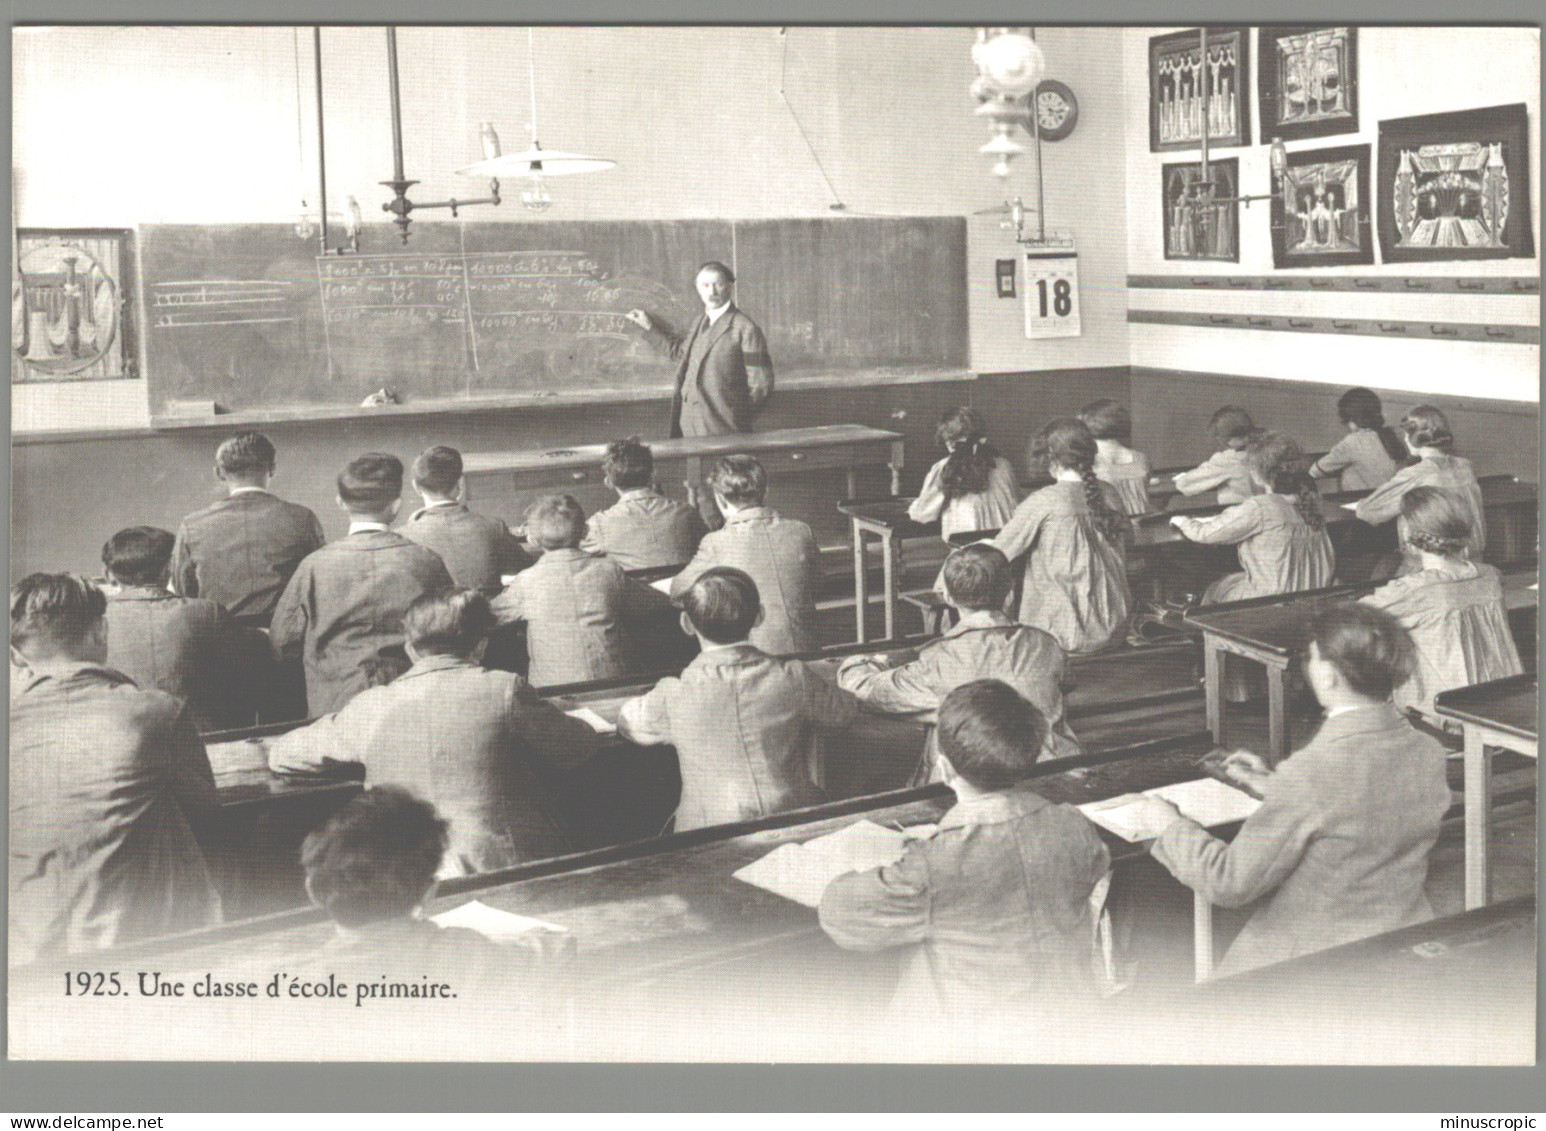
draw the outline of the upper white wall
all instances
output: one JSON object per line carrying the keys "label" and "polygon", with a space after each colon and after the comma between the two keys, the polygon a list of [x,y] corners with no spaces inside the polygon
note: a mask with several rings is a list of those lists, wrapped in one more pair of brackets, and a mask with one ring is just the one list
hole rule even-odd
{"label": "upper white wall", "polygon": [[[1007,186],[1000,185],[977,150],[989,134],[972,112],[969,28],[566,28],[535,28],[538,136],[546,147],[613,157],[619,165],[605,174],[553,180],[553,219],[830,216],[832,199],[810,150],[814,148],[850,213],[969,215],[1016,195],[1035,200],[1035,159],[1020,160]],[[316,121],[311,32],[284,27],[75,27],[14,30],[13,152],[18,224],[44,227],[292,221],[303,197],[316,207]],[[991,298],[993,259],[1015,253],[1015,244],[988,219],[970,224],[972,367],[984,371],[1127,364],[1127,328],[1121,290],[1125,271],[1120,30],[1047,28],[1038,32],[1052,75],[1070,84],[1081,101],[1083,123],[1071,138],[1046,148],[1045,180],[1051,226],[1077,234],[1085,293],[1083,338],[1037,345],[1023,338],[1019,305]],[[523,149],[529,136],[526,28],[405,28],[398,33],[406,171],[418,201],[483,194],[486,182],[456,176],[452,170],[479,158],[478,122],[491,120],[507,153]],[[329,201],[336,212],[350,193],[360,201],[367,223],[382,222],[392,168],[384,31],[379,28],[324,28],[322,40]],[[63,400],[58,386],[16,386],[16,426],[125,424],[122,395],[74,390],[66,423],[46,419]],[[465,213],[479,220],[530,218],[509,200]],[[93,398],[112,405],[111,419],[80,420]],[[414,216],[415,223],[450,222],[444,210]]]}
{"label": "upper white wall", "polygon": [[[1359,132],[1288,143],[1289,152],[1363,143],[1371,145],[1371,189],[1375,189],[1378,131],[1380,120],[1522,102],[1526,104],[1530,123],[1530,208],[1537,257],[1287,270],[1284,274],[1387,274],[1449,276],[1527,276],[1540,274],[1540,44],[1538,28],[1360,27],[1358,43]],[[1485,398],[1539,400],[1539,349],[1527,346],[1431,342],[1390,342],[1376,338],[1135,324],[1130,327],[1130,352],[1133,365],[1232,373],[1292,380],[1363,382],[1418,392],[1464,392]],[[1197,159],[1196,151],[1149,152],[1148,44],[1151,37],[1180,29],[1155,27],[1123,30],[1128,273],[1181,276],[1274,274],[1268,201],[1240,209],[1240,263],[1165,260],[1163,253],[1161,165]],[[1127,295],[1130,307],[1304,316],[1537,324],[1538,300],[1533,296],[1402,295],[1295,292],[1211,292],[1135,289]],[[1251,51],[1251,147],[1211,147],[1210,154],[1239,160],[1241,191],[1250,195],[1270,191],[1269,139],[1262,140],[1256,93],[1257,32],[1253,31]]]}

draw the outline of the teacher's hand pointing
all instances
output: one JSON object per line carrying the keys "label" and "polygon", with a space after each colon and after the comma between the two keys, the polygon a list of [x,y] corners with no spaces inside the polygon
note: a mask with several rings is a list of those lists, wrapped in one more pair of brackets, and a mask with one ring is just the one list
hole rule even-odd
{"label": "teacher's hand pointing", "polygon": [[653,328],[653,324],[648,314],[642,310],[638,309],[634,309],[627,312],[625,316],[628,320],[647,332]]}

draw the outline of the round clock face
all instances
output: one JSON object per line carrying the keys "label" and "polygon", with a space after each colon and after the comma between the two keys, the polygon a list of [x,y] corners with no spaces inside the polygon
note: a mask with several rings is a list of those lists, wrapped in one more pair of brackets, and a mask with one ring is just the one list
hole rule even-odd
{"label": "round clock face", "polygon": [[1066,137],[1072,132],[1077,121],[1078,111],[1077,101],[1072,91],[1065,85],[1055,80],[1046,80],[1039,85],[1033,99],[1036,125],[1042,139],[1048,141],[1057,141]]}

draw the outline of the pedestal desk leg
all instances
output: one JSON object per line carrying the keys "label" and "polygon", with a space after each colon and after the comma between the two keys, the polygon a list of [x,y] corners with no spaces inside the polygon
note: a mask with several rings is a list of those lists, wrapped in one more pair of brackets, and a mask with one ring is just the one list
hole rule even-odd
{"label": "pedestal desk leg", "polygon": [[1212,908],[1208,900],[1199,893],[1194,893],[1194,982],[1201,983],[1211,977],[1214,965],[1213,955]]}
{"label": "pedestal desk leg", "polygon": [[905,445],[903,441],[899,440],[893,442],[891,449],[891,456],[889,464],[891,494],[896,495],[900,493],[900,475],[904,460]]}
{"label": "pedestal desk leg", "polygon": [[864,537],[864,531],[857,519],[851,519],[855,598],[856,638],[858,642],[864,642],[867,638],[868,579],[866,573],[866,559]]}
{"label": "pedestal desk leg", "polygon": [[892,530],[888,529],[882,533],[883,568],[884,586],[884,609],[885,639],[895,639],[895,622],[898,593],[899,555],[899,541]]}
{"label": "pedestal desk leg", "polygon": [[1286,711],[1286,691],[1287,669],[1269,665],[1266,672],[1268,686],[1269,708],[1269,763],[1275,766],[1288,755],[1288,735]]}
{"label": "pedestal desk leg", "polygon": [[1469,910],[1486,905],[1490,900],[1490,859],[1489,830],[1492,795],[1492,759],[1477,728],[1468,725],[1464,728],[1465,738],[1464,756],[1465,908]]}
{"label": "pedestal desk leg", "polygon": [[857,469],[851,467],[845,472],[846,490],[846,497],[852,499],[857,497]]}
{"label": "pedestal desk leg", "polygon": [[1204,641],[1204,677],[1207,726],[1217,745],[1224,746],[1223,704],[1222,699],[1222,679],[1223,657],[1219,648],[1205,634]]}

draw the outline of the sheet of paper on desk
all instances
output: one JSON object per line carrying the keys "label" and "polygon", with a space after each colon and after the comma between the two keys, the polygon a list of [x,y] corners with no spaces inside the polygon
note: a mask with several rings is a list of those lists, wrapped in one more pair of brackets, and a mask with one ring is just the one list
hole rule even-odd
{"label": "sheet of paper on desk", "polygon": [[817,907],[828,883],[839,875],[879,867],[900,860],[910,837],[906,833],[882,827],[867,820],[861,820],[841,830],[802,844],[794,843],[782,845],[757,861],[733,873],[735,878],[811,908]]}
{"label": "sheet of paper on desk", "polygon": [[1261,802],[1245,793],[1211,777],[1177,783],[1147,791],[1149,795],[1171,802],[1187,817],[1206,828],[1243,820],[1260,807]]}
{"label": "sheet of paper on desk", "polygon": [[1243,819],[1258,809],[1262,802],[1213,778],[1209,777],[1153,789],[1142,795],[1130,794],[1082,805],[1078,807],[1091,821],[1130,842],[1137,842],[1151,838],[1155,834],[1139,820],[1139,800],[1146,795],[1169,801],[1185,816],[1207,829]]}
{"label": "sheet of paper on desk", "polygon": [[670,597],[671,586],[674,576],[657,579],[649,583],[652,588]]}
{"label": "sheet of paper on desk", "polygon": [[474,930],[496,942],[512,942],[534,931],[563,932],[565,928],[539,920],[499,910],[480,901],[475,900],[449,911],[433,916],[432,921],[444,927],[461,927]]}
{"label": "sheet of paper on desk", "polygon": [[585,723],[600,735],[611,735],[617,732],[616,726],[589,708],[581,707],[564,712],[571,717]]}

